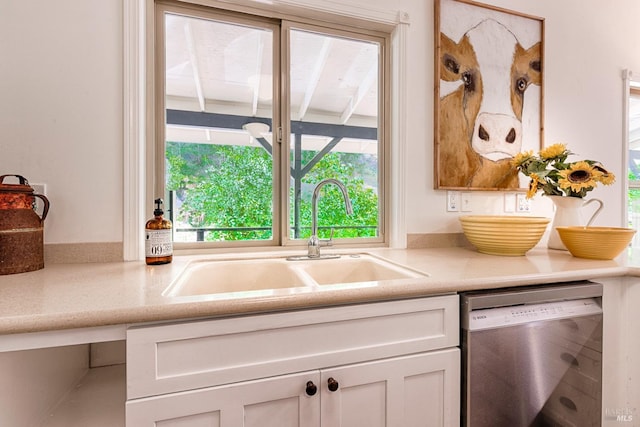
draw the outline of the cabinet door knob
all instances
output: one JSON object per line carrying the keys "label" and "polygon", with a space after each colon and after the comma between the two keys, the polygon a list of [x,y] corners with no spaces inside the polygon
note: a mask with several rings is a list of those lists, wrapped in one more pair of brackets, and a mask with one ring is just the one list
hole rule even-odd
{"label": "cabinet door knob", "polygon": [[332,377],[328,379],[328,389],[332,392],[334,392],[338,390],[339,386],[339,383]]}
{"label": "cabinet door knob", "polygon": [[312,396],[316,394],[317,390],[317,386],[311,381],[309,381],[306,383],[306,387],[305,391],[308,396]]}
{"label": "cabinet door knob", "polygon": [[572,355],[566,352],[563,352],[560,357],[565,362],[577,367],[579,367],[579,361]]}

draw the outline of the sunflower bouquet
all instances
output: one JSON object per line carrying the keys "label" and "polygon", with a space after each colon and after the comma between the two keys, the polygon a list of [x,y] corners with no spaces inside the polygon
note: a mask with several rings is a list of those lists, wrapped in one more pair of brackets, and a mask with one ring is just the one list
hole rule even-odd
{"label": "sunflower bouquet", "polygon": [[521,152],[512,159],[512,166],[518,169],[521,173],[530,178],[529,188],[526,196],[528,199],[533,198],[538,191],[551,196],[585,197],[588,192],[592,190],[600,183],[607,185],[614,184],[615,176],[604,168],[600,162],[589,160],[584,160],[573,162],[567,162],[568,156],[574,154],[566,148],[565,144],[558,143],[544,148],[535,156],[533,151]]}

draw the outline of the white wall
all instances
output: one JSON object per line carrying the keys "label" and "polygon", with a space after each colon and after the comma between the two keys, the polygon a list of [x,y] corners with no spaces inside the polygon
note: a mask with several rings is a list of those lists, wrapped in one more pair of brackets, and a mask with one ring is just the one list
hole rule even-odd
{"label": "white wall", "polygon": [[[601,198],[605,203],[605,209],[594,225],[620,225],[622,216],[623,178],[625,173],[622,168],[622,118],[623,98],[622,73],[623,68],[637,69],[640,64],[640,48],[634,40],[640,40],[640,28],[634,20],[640,12],[640,3],[633,0],[624,0],[613,3],[595,0],[543,1],[511,0],[491,0],[485,2],[501,7],[545,18],[545,52],[544,137],[546,143],[564,142],[581,157],[600,160],[620,178],[615,186],[595,189],[589,196]],[[445,192],[433,190],[433,97],[431,91],[433,76],[432,52],[433,48],[433,2],[412,1],[403,3],[411,15],[409,67],[412,71],[410,87],[417,93],[425,93],[426,99],[412,106],[409,123],[424,124],[409,127],[411,146],[407,168],[411,174],[408,183],[407,229],[409,233],[423,233],[460,231],[456,214],[445,213]],[[481,192],[472,195],[473,213],[503,213],[503,193]],[[552,216],[551,202],[538,195],[533,202],[534,214]]]}
{"label": "white wall", "polygon": [[46,183],[52,211],[45,223],[45,239],[46,243],[105,242],[122,241],[123,130],[122,123],[122,0],[62,0],[53,2],[32,0],[0,0],[0,153],[0,174],[22,174],[32,183]]}
{"label": "white wall", "polygon": [[[58,0],[51,2],[28,0],[0,0],[0,128],[3,132],[0,144],[0,173],[21,173],[34,183],[47,183],[52,206],[45,233],[46,243],[105,242],[122,241],[122,171],[123,167],[122,90],[122,0]],[[545,18],[545,139],[548,143],[565,142],[581,156],[600,160],[621,178],[615,186],[596,190],[591,194],[604,200],[607,207],[596,223],[602,225],[619,225],[622,217],[622,68],[640,70],[640,27],[634,22],[640,14],[640,3],[635,0],[606,1],[602,0],[488,0],[492,4]],[[433,190],[433,33],[434,23],[433,0],[350,0],[365,7],[392,8],[407,11],[410,16],[407,51],[411,102],[408,109],[407,210],[407,233],[436,233],[460,231],[456,215],[445,212],[445,192]],[[503,205],[501,192],[475,192],[472,197],[473,213],[500,213]],[[534,202],[534,214],[551,215],[549,201],[538,197]]]}
{"label": "white wall", "polygon": [[38,426],[50,416],[50,411],[60,403],[60,399],[73,388],[77,381],[85,375],[89,366],[89,350],[88,345],[82,345],[48,348],[24,351],[4,352],[0,353],[0,376],[3,380],[0,390],[0,426]]}

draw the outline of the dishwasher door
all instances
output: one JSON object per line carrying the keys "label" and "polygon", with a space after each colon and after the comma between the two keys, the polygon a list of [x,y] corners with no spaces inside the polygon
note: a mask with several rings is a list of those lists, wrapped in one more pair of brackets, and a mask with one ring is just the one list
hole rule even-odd
{"label": "dishwasher door", "polygon": [[462,391],[462,425],[468,427],[510,427],[569,426],[584,427],[601,426],[602,352],[602,285],[591,282],[572,283],[462,294],[461,306],[463,382]]}

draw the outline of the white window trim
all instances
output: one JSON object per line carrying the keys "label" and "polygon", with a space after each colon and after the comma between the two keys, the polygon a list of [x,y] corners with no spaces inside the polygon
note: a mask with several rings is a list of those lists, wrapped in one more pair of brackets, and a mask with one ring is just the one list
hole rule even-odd
{"label": "white window trim", "polygon": [[[148,167],[154,153],[146,153],[146,141],[154,129],[147,129],[147,114],[154,114],[153,109],[147,108],[147,94],[151,89],[146,77],[148,60],[146,41],[149,35],[146,20],[149,12],[154,6],[154,0],[123,0],[123,153],[124,158],[123,179],[123,253],[125,262],[144,259],[144,244],[143,240],[144,224],[152,212],[151,197],[147,195]],[[407,75],[407,30],[409,23],[408,13],[394,9],[363,8],[354,2],[325,0],[320,6],[315,0],[272,0],[268,6],[258,0],[236,0],[232,3],[260,9],[294,7],[337,14],[393,26],[391,59],[392,63],[391,90],[391,158],[389,230],[389,246],[396,248],[406,248],[405,186],[406,178],[405,168],[406,160],[406,117],[408,112],[406,79]]]}
{"label": "white window trim", "polygon": [[640,73],[627,69],[622,70],[623,86],[623,142],[622,169],[624,175],[623,188],[623,194],[622,219],[621,223],[623,227],[626,227],[628,223],[628,210],[629,208],[628,197],[630,186],[628,175],[629,161],[629,124],[629,112],[630,108],[629,99],[631,92],[631,83],[640,81]]}

